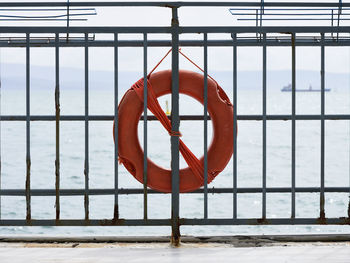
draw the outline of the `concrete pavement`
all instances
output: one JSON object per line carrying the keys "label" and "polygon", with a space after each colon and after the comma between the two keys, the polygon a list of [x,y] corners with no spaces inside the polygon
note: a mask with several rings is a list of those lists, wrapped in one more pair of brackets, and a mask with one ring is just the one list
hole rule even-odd
{"label": "concrete pavement", "polygon": [[272,263],[291,262],[295,263],[299,262],[318,263],[324,262],[337,263],[350,263],[350,242],[321,242],[275,243],[271,245],[259,247],[254,246],[238,247],[231,244],[219,243],[183,243],[180,247],[176,248],[171,247],[169,243],[55,243],[8,243],[4,242],[0,244],[0,263],[15,263],[19,262],[32,263],[68,262],[72,263],[85,262],[141,262],[146,263],[165,262],[202,262],[200,263],[238,262],[242,263],[249,262],[265,262]]}

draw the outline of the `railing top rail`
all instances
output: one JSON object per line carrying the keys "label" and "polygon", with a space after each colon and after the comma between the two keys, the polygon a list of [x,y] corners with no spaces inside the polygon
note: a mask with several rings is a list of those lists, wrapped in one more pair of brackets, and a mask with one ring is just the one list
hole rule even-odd
{"label": "railing top rail", "polygon": [[129,7],[133,6],[146,7],[146,6],[153,7],[208,7],[214,6],[233,7],[237,6],[258,7],[262,6],[267,7],[319,7],[317,8],[327,7],[331,8],[334,7],[338,8],[345,7],[350,7],[350,3],[334,2],[316,2],[312,1],[298,2],[266,2],[262,1],[250,2],[239,1],[241,2],[234,1],[230,2],[218,1],[208,1],[196,2],[188,1],[190,2],[176,1],[159,1],[155,2],[141,1],[122,1],[114,2],[110,1],[78,2],[70,2],[68,5],[67,2],[52,2],[48,1],[46,2],[4,2],[0,3],[0,7],[65,7],[69,5],[71,7],[80,7],[84,6],[97,7]]}
{"label": "railing top rail", "polygon": [[[242,26],[236,27],[238,26],[186,26],[184,27],[179,27],[179,33],[254,33],[258,32],[261,33],[279,33],[283,34],[298,33],[329,33],[333,32],[342,33],[349,33],[349,27],[345,26],[334,27],[328,26],[264,26],[260,27]],[[0,33],[116,33],[114,32],[123,33],[171,33],[171,27],[149,26],[142,27],[138,26],[132,27],[124,27],[113,26],[109,27],[103,26],[72,27],[44,26],[4,26],[0,28]]]}

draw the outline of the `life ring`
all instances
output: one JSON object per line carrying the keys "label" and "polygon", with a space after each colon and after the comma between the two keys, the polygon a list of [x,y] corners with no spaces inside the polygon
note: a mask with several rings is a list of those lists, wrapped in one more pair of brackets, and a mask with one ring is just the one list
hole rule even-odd
{"label": "life ring", "polygon": [[[233,153],[233,106],[225,93],[219,85],[213,80],[208,78],[208,112],[211,118],[213,130],[213,138],[208,150],[207,158],[208,162],[208,184],[225,168]],[[133,87],[126,92],[119,105],[118,110],[118,118],[119,122],[118,127],[118,151],[119,159],[125,167],[139,182],[143,183],[143,152],[138,137],[138,125],[143,109],[143,102],[135,90],[136,83],[143,83],[143,78],[133,85]],[[195,72],[184,70],[179,70],[179,93],[190,96],[203,104],[203,90],[204,76]],[[157,165],[148,158],[147,186],[151,188],[163,192],[171,192],[171,170],[166,169]],[[156,98],[171,93],[172,79],[172,74],[171,70],[164,70],[152,74],[148,79]],[[200,188],[204,183],[202,179],[198,178],[190,167],[180,169],[180,192],[189,192]],[[198,160],[203,168],[203,157]]]}

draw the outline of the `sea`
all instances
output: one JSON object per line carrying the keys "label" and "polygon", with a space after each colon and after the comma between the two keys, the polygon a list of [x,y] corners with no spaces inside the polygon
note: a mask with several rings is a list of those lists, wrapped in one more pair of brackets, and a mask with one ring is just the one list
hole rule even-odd
{"label": "sea", "polygon": [[[26,123],[22,121],[2,121],[1,126],[1,189],[24,189],[26,174]],[[342,120],[327,120],[325,132],[325,187],[350,187],[350,122]],[[321,150],[321,124],[319,120],[297,120],[296,125],[296,187],[320,187]],[[31,189],[55,189],[55,121],[35,121],[30,123],[31,164]],[[263,127],[261,121],[239,120],[238,125],[237,152],[237,187],[262,187],[262,135]],[[89,126],[89,136],[90,188],[114,188],[114,146],[111,121],[90,121]],[[61,189],[84,189],[84,121],[61,121],[60,126]],[[291,121],[267,120],[267,187],[291,187]],[[0,235],[111,235],[126,236],[149,235],[170,235],[171,229],[167,226],[128,227],[124,226],[106,227],[36,227],[15,226],[0,228]],[[181,235],[287,234],[350,233],[350,226],[311,225],[263,226],[242,226],[181,226]],[[238,89],[236,110],[238,115],[262,114],[262,101],[261,72],[238,72]],[[267,93],[267,114],[291,114],[291,93],[279,90],[290,82],[291,72],[277,72],[268,72]],[[350,114],[350,83],[346,76],[328,74],[326,78],[327,87],[332,89],[326,93],[325,114]],[[114,115],[113,84],[92,73],[89,89],[89,115]],[[25,115],[26,102],[24,81],[4,76],[1,89],[1,115]],[[32,115],[55,115],[54,79],[43,83],[43,77],[31,80],[30,109]],[[148,121],[148,157],[165,168],[170,168],[170,137],[158,121]],[[84,115],[84,85],[82,77],[77,83],[62,80],[60,98],[62,115]],[[181,121],[180,128],[183,140],[197,157],[203,156],[204,124],[200,121]],[[233,194],[208,194],[208,218],[233,218]],[[267,218],[289,218],[291,214],[291,193],[267,193]],[[238,194],[237,210],[239,218],[260,218],[262,213],[262,193]],[[180,194],[180,218],[204,218],[204,194]],[[296,193],[296,218],[318,218],[320,193]],[[143,219],[143,195],[119,195],[120,219]],[[167,194],[149,194],[148,199],[148,219],[166,219],[171,217],[171,196]],[[25,196],[1,196],[1,219],[25,219],[26,207]],[[90,196],[90,219],[113,219],[114,196]],[[349,193],[326,193],[325,207],[326,217],[347,217]],[[55,196],[32,196],[32,219],[55,219]],[[84,219],[84,196],[61,196],[61,219]],[[321,96],[319,92],[296,94],[296,114],[320,114]],[[203,105],[186,95],[180,95],[180,115],[203,115]],[[233,183],[233,159],[207,188],[232,187]],[[119,87],[119,101],[128,88],[142,76],[142,72],[126,72],[120,74]],[[123,166],[119,165],[119,188],[139,188],[143,187]],[[213,72],[212,75],[232,100],[232,72]],[[307,89],[310,80],[314,88],[319,88],[318,72],[300,72],[297,85]],[[167,101],[171,109],[171,96],[167,95],[159,98],[160,104],[165,111]],[[143,146],[143,121],[138,126],[140,142]],[[212,126],[208,121],[208,143],[212,137]],[[180,168],[187,167],[185,161],[181,158]],[[113,72],[105,74],[111,77]]]}

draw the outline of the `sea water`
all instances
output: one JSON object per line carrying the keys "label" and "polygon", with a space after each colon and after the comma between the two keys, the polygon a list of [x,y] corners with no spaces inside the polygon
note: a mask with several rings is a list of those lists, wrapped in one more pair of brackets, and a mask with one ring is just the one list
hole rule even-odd
{"label": "sea water", "polygon": [[[2,167],[1,189],[24,189],[26,174],[26,123],[22,121],[1,122],[1,149]],[[89,159],[90,165],[89,188],[110,189],[114,187],[114,147],[112,131],[112,121],[90,121],[89,126]],[[240,120],[238,125],[237,158],[237,187],[262,187],[262,122]],[[55,189],[55,122],[31,121],[31,189]],[[61,121],[60,126],[60,156],[61,162],[60,185],[62,189],[84,189],[84,121]],[[297,120],[296,125],[296,187],[320,187],[320,126],[320,121],[307,121]],[[291,187],[291,121],[267,121],[267,187]],[[349,146],[350,130],[349,121],[326,120],[325,186],[349,187]],[[0,227],[0,234],[43,234],[58,235],[63,234],[86,235],[168,235],[171,227],[117,227]],[[350,226],[181,226],[181,234],[207,235],[277,233],[324,233],[329,232],[350,233]],[[148,156],[156,163],[166,168],[170,168],[170,137],[158,121],[148,121]],[[2,115],[25,115],[25,89],[3,84],[1,99]],[[92,88],[89,92],[89,115],[114,115],[113,85],[108,88]],[[247,89],[239,88],[236,108],[239,115],[262,114],[262,88]],[[181,121],[180,129],[185,143],[197,157],[203,156],[203,121]],[[64,87],[61,91],[61,115],[84,115],[84,90],[83,86],[79,88]],[[32,89],[30,98],[32,115],[55,115],[54,88],[49,88]],[[266,206],[267,218],[291,218],[291,193],[268,193]],[[208,194],[208,218],[233,218],[233,198],[232,194]],[[237,218],[260,218],[262,211],[262,193],[238,194]],[[291,93],[268,87],[267,98],[267,114],[291,114]],[[326,95],[326,114],[349,114],[350,110],[349,102],[350,94],[347,88],[339,89],[335,88]],[[180,194],[180,217],[189,218],[204,218],[204,198],[202,194]],[[120,218],[131,219],[143,219],[143,195],[119,195],[119,208]],[[2,196],[1,201],[1,219],[25,219],[26,207],[25,196]],[[308,217],[317,218],[319,214],[319,193],[296,193],[296,217]],[[148,219],[164,219],[171,217],[171,195],[151,194],[148,197]],[[60,196],[61,219],[84,219],[84,196]],[[90,219],[109,219],[113,218],[114,196],[90,196]],[[350,193],[326,193],[325,209],[327,217],[346,217]],[[55,219],[55,196],[32,196],[32,219]],[[296,114],[320,114],[321,94],[317,93],[297,93]],[[180,114],[202,115],[204,111],[202,105],[188,96],[180,95]],[[232,158],[224,171],[220,173],[208,188],[233,187],[233,163]],[[140,188],[144,187],[119,164],[119,188]],[[232,86],[230,78],[220,78],[219,82],[232,100]],[[167,100],[171,105],[171,96],[167,95],[158,99],[164,110]],[[143,146],[143,121],[138,126],[140,142]],[[211,121],[208,121],[208,142],[211,142],[212,132]],[[119,101],[123,94],[132,83],[120,87]],[[181,158],[180,167],[187,167],[185,161]]]}

